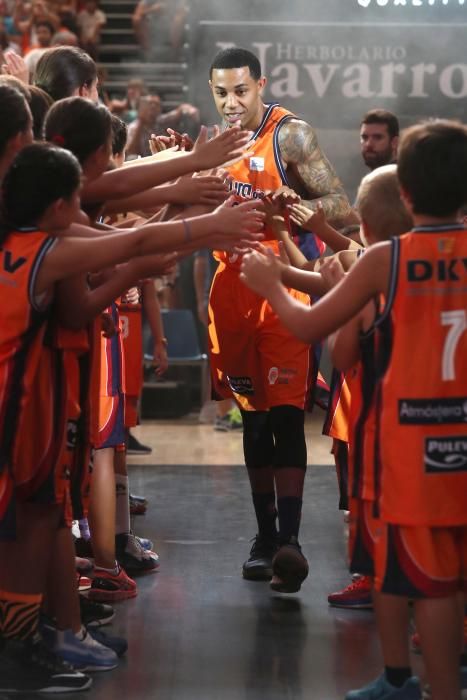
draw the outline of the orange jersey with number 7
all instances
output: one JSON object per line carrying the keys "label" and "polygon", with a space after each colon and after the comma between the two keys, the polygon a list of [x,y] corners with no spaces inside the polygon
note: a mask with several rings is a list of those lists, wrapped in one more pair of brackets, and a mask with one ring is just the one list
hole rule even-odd
{"label": "orange jersey with number 7", "polygon": [[467,229],[452,224],[447,226],[424,226],[393,240],[391,277],[387,303],[382,315],[383,321],[389,314],[392,321],[392,335],[387,345],[388,361],[376,408],[379,424],[381,477],[380,492],[381,518],[387,522],[405,525],[454,526],[467,525]]}

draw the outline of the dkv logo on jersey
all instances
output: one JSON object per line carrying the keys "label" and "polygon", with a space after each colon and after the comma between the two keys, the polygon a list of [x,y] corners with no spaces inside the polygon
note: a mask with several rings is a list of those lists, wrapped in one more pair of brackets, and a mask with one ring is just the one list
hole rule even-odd
{"label": "dkv logo on jersey", "polygon": [[425,439],[425,454],[424,459],[426,473],[442,473],[462,471],[467,471],[467,436],[459,436],[457,437],[441,437],[433,438],[429,437]]}

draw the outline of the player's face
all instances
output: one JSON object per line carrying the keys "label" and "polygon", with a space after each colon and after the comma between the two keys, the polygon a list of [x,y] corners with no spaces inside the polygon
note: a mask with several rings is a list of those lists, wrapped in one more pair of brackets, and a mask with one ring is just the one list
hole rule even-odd
{"label": "player's face", "polygon": [[242,128],[254,130],[260,125],[264,111],[264,107],[262,99],[262,94],[266,79],[255,80],[251,75],[248,67],[227,69],[214,69],[211,76],[210,85],[217,110],[227,125],[231,126],[240,121]]}
{"label": "player's face", "polygon": [[364,162],[371,170],[390,163],[395,159],[397,144],[397,137],[391,138],[388,132],[388,126],[385,124],[364,124],[361,126],[360,137],[361,151]]}

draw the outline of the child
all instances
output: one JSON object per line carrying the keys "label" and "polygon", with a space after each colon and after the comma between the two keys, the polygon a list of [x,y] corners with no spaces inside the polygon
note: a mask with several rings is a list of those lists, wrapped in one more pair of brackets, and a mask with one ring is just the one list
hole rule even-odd
{"label": "child", "polygon": [[398,173],[403,201],[414,219],[415,228],[399,239],[376,245],[361,258],[342,282],[311,309],[302,306],[290,299],[281,286],[275,258],[253,252],[244,259],[243,278],[256,292],[266,296],[285,325],[305,342],[314,342],[344,324],[373,298],[384,294],[386,301],[381,320],[390,319],[392,336],[386,347],[388,362],[378,387],[377,498],[382,520],[388,523],[387,538],[375,542],[375,589],[393,595],[408,595],[415,600],[415,614],[433,700],[460,700],[458,657],[461,646],[461,623],[457,594],[465,585],[467,562],[467,451],[466,447],[467,425],[460,417],[467,392],[467,375],[464,364],[467,348],[467,312],[466,283],[467,235],[464,227],[458,223],[458,212],[467,199],[467,128],[459,124],[442,120],[413,127],[404,133],[399,154]]}

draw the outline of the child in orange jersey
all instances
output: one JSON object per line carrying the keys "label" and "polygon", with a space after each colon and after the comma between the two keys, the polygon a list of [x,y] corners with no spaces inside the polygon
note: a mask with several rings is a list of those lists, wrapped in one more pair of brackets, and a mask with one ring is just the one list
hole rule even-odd
{"label": "child in orange jersey", "polygon": [[389,525],[375,535],[375,587],[380,592],[414,598],[415,615],[433,700],[460,700],[459,659],[462,633],[458,594],[467,588],[467,426],[463,406],[467,392],[467,374],[464,367],[467,350],[467,232],[458,222],[459,211],[467,199],[467,128],[457,123],[442,120],[412,127],[404,133],[399,153],[398,174],[403,201],[414,220],[414,229],[403,237],[373,246],[336,287],[310,310],[289,299],[280,282],[280,272],[274,257],[253,253],[244,260],[243,279],[258,292],[265,294],[285,325],[306,342],[313,342],[346,323],[372,299],[384,295],[386,302],[376,326],[387,320],[392,334],[384,345],[386,365],[382,367],[376,395],[376,495],[382,521]]}
{"label": "child in orange jersey", "polygon": [[[97,237],[63,237],[59,234],[78,216],[81,172],[77,161],[70,153],[54,147],[36,144],[28,147],[12,163],[3,184],[4,209],[6,225],[2,249],[5,272],[0,281],[9,297],[9,303],[2,306],[1,339],[2,382],[11,377],[7,391],[1,391],[1,420],[8,422],[1,428],[2,454],[0,501],[2,540],[0,547],[1,666],[0,683],[2,692],[32,692],[48,689],[81,689],[89,685],[89,678],[69,672],[35,643],[34,638],[49,560],[61,519],[61,503],[56,503],[55,476],[56,457],[62,452],[64,433],[54,429],[50,445],[44,440],[54,411],[58,420],[64,417],[63,405],[49,383],[44,393],[44,366],[48,373],[60,373],[61,366],[52,362],[55,356],[50,350],[40,351],[57,282],[71,275],[101,270],[107,266],[169,247],[191,245],[198,239],[206,246],[206,235],[214,234],[214,244],[221,229],[224,242],[227,230],[238,239],[238,230],[246,231],[242,222],[246,209],[227,207],[231,226],[216,212],[185,224],[178,222]],[[26,105],[16,120],[14,112],[8,117],[6,108],[15,98],[2,88],[0,104],[2,111],[0,137],[2,165],[31,137],[31,115]],[[27,430],[16,430],[16,426],[27,419]],[[33,414],[30,407],[41,407]],[[25,352],[16,350],[22,343]],[[23,673],[27,663],[28,674]]]}

